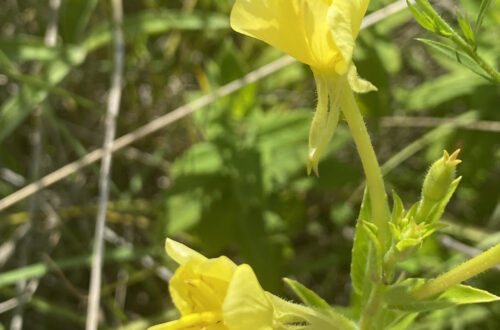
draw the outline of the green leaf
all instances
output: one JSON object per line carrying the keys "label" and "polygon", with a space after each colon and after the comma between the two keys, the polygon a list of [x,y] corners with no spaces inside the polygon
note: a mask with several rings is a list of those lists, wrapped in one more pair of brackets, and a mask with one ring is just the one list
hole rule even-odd
{"label": "green leaf", "polygon": [[352,285],[356,293],[363,297],[367,276],[368,278],[369,270],[370,239],[366,230],[363,229],[363,220],[367,221],[371,221],[371,209],[369,196],[365,188],[365,192],[357,222],[352,254],[351,267],[351,277]]}
{"label": "green leaf", "polygon": [[[425,82],[408,92],[399,92],[398,99],[405,105],[407,109],[418,110],[432,109],[439,106],[444,103],[466,96],[473,96],[479,87],[489,84],[486,80],[472,73],[468,70],[464,68],[463,70],[457,70]],[[449,127],[443,126],[443,131],[439,135],[443,136],[450,133]],[[464,122],[470,122],[474,120],[473,118],[464,118]]]}
{"label": "green leaf", "polygon": [[492,0],[482,0],[477,18],[475,24],[474,31],[474,35],[477,36],[484,19],[486,13],[488,8],[492,2]]}
{"label": "green leaf", "polygon": [[377,235],[378,230],[375,224],[367,221],[361,220],[363,225],[362,227],[368,235],[369,238],[372,244],[371,245],[374,249],[375,253],[374,257],[369,258],[369,267],[370,271],[369,275],[376,275],[377,278],[381,278],[383,270],[382,269],[382,257],[383,253],[382,248],[378,240]]}
{"label": "green leaf", "polygon": [[466,304],[483,303],[491,302],[500,300],[500,297],[493,294],[484,290],[465,285],[457,285],[447,290],[440,295],[437,299],[445,299],[454,303],[458,305]]}
{"label": "green leaf", "polygon": [[[42,44],[41,39],[33,39],[25,44],[19,41],[14,42],[0,41],[0,47],[3,43],[10,47],[6,48],[7,55],[17,61],[17,56],[25,60],[32,59],[49,61],[43,69],[40,79],[44,79],[50,87],[56,86],[71,72],[72,68],[81,64],[89,52],[94,50],[111,42],[112,38],[112,29],[109,23],[93,30],[81,45],[59,49],[55,52]],[[193,13],[187,13],[171,11],[148,11],[126,17],[123,22],[124,34],[128,37],[133,37],[137,35],[147,35],[163,33],[171,29],[200,30],[213,29],[225,29],[229,27],[229,20],[225,15],[217,14]],[[24,85],[19,92],[4,102],[0,108],[0,143],[16,129],[28,116],[36,105],[43,102],[48,95],[50,88],[38,89],[31,86]]]}
{"label": "green leaf", "polygon": [[399,321],[396,324],[389,327],[388,330],[403,330],[407,329],[408,326],[410,326],[418,315],[418,313],[412,313],[405,316]]}
{"label": "green leaf", "polygon": [[462,64],[468,68],[472,71],[484,78],[490,81],[490,79],[485,73],[483,69],[468,55],[462,51],[442,43],[427,39],[418,38],[416,39],[420,41],[450,59]]}
{"label": "green leaf", "polygon": [[[66,259],[47,262],[42,262],[29,265],[24,267],[6,271],[0,274],[0,287],[12,284],[22,280],[26,280],[34,278],[39,278],[44,276],[49,273],[57,271],[82,268],[87,267],[91,264],[92,259],[92,255],[84,255],[82,256],[77,256]],[[137,259],[147,254],[152,254],[158,251],[142,248],[134,249],[127,247],[120,247],[106,252],[104,259],[106,261],[123,262]]]}
{"label": "green leaf", "polygon": [[417,9],[416,6],[412,5],[408,0],[406,0],[407,5],[410,11],[419,24],[426,29],[433,32],[436,32],[435,26],[431,18],[422,12]]}
{"label": "green leaf", "polygon": [[468,19],[466,13],[464,14],[462,11],[457,8],[457,19],[458,21],[462,31],[466,39],[471,46],[475,46],[475,37],[471,27]]}
{"label": "green leaf", "polygon": [[483,290],[464,285],[457,285],[445,291],[435,298],[420,300],[416,300],[411,294],[414,288],[421,285],[427,281],[424,279],[417,279],[416,278],[406,280],[392,287],[387,291],[384,299],[387,304],[388,308],[398,310],[412,312],[421,312],[445,308],[465,304],[469,304],[491,302],[500,300],[500,297]]}
{"label": "green leaf", "polygon": [[401,199],[394,190],[392,192],[393,200],[392,221],[392,222],[396,224],[401,220],[403,219],[405,212],[404,205]]}
{"label": "green leaf", "polygon": [[320,310],[325,312],[331,317],[336,320],[340,329],[354,329],[353,322],[333,308],[322,298],[316,294],[316,293],[295,280],[284,278],[284,280],[287,284],[297,295],[302,301],[306,305]]}
{"label": "green leaf", "polygon": [[22,35],[12,39],[6,39],[0,38],[0,50],[11,60],[18,64],[27,61],[37,60],[38,61],[48,61],[53,60],[60,56],[61,48],[57,47],[47,47],[45,44],[43,39],[38,37]]}
{"label": "green leaf", "polygon": [[422,244],[422,239],[408,238],[406,238],[397,243],[396,246],[397,250],[401,252],[402,251],[406,249],[408,249],[416,247]]}
{"label": "green leaf", "polygon": [[184,193],[168,196],[165,201],[167,221],[167,226],[166,231],[167,235],[172,236],[184,232],[186,232],[194,227],[200,221],[202,213],[202,196],[200,190],[191,190]]}
{"label": "green leaf", "polygon": [[329,310],[331,309],[330,305],[322,298],[313,291],[303,285],[297,281],[287,278],[283,278],[286,283],[302,301],[306,305],[320,309],[324,309]]}
{"label": "green leaf", "polygon": [[194,145],[190,148],[180,157],[173,163],[170,171],[173,178],[181,176],[220,173],[224,166],[224,160],[216,144],[208,142],[202,142]]}
{"label": "green leaf", "polygon": [[68,1],[63,1],[61,5],[60,16],[60,30],[59,32],[65,44],[75,44],[81,41],[81,39],[98,1],[96,0],[72,0]]}

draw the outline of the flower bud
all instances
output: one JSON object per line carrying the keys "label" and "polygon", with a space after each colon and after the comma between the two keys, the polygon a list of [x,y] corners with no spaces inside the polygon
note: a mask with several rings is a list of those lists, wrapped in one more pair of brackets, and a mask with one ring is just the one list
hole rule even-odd
{"label": "flower bud", "polygon": [[449,190],[453,181],[455,178],[456,166],[462,161],[456,158],[461,150],[457,149],[451,156],[445,150],[443,157],[434,163],[431,167],[424,181],[422,191],[422,199],[426,199],[430,201],[438,202],[444,198]]}
{"label": "flower bud", "polygon": [[456,158],[461,150],[458,149],[450,155],[444,150],[444,156],[433,164],[424,180],[422,191],[422,196],[416,214],[416,218],[417,222],[427,221],[426,220],[433,208],[437,206],[444,200],[448,201],[448,193],[453,186],[456,174],[456,166],[462,161]]}

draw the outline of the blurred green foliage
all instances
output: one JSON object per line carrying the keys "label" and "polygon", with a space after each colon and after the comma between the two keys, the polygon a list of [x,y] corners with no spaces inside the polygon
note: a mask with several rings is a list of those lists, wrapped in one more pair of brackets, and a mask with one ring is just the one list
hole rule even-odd
{"label": "blurred green foliage", "polygon": [[[348,304],[350,255],[354,222],[361,198],[362,170],[347,128],[341,123],[326,156],[320,164],[320,179],[305,176],[308,130],[316,100],[312,76],[307,67],[294,63],[266,78],[221,99],[114,155],[108,226],[130,243],[136,252],[126,258],[114,258],[115,242],[107,243],[110,256],[105,265],[102,307],[102,328],[138,329],[172,316],[166,283],[138,261],[145,252],[161,264],[174,266],[161,252],[166,235],[182,241],[210,256],[225,254],[253,266],[265,288],[287,297],[281,279],[284,275],[298,280],[333,304]],[[500,229],[500,137],[499,87],[415,39],[432,38],[406,10],[384,19],[361,33],[355,55],[359,73],[380,88],[378,92],[358,96],[365,115],[381,162],[398,160],[401,164],[387,174],[388,189],[396,189],[408,205],[418,200],[422,180],[429,164],[445,150],[463,149],[458,173],[464,177],[447,210],[446,218],[455,223],[444,232],[468,244],[484,249],[500,239],[494,232]],[[46,2],[6,0],[0,14],[0,196],[7,196],[31,180],[32,150],[30,137],[37,126],[32,110],[41,109],[42,147],[41,174],[46,174],[102,145],[104,109],[112,65],[112,32],[110,26],[110,5],[107,1],[63,0],[59,15],[57,47],[46,47],[43,38],[50,15]],[[279,51],[230,31],[228,22],[231,0],[144,0],[124,1],[126,50],[125,83],[117,135],[126,133],[283,55]],[[39,205],[28,237],[17,239],[16,233],[29,219],[26,201],[0,212],[0,245],[14,239],[16,250],[0,264],[0,298],[2,302],[16,295],[12,282],[3,282],[15,272],[21,278],[41,277],[39,288],[26,306],[24,320],[25,329],[83,328],[89,272],[85,261],[66,267],[68,260],[83,260],[91,251],[99,166],[94,164],[38,194]],[[499,303],[442,310],[419,318],[414,329],[497,329],[500,322]],[[404,263],[404,272],[413,275],[436,275],[467,258],[433,240],[426,243],[418,258]],[[475,42],[488,63],[500,64],[500,2],[491,3]],[[475,0],[436,3],[436,9],[446,17],[455,17],[454,4],[474,18],[480,8]],[[475,286],[499,294],[498,272],[493,270],[473,280]],[[465,115],[468,123],[420,139],[440,125]],[[9,327],[13,309],[0,314],[0,327]],[[371,13],[391,2],[385,0],[371,1]],[[25,252],[28,265],[20,267],[17,259]],[[57,244],[50,246],[49,237],[60,234]],[[32,273],[34,265],[51,271]],[[124,301],[116,298],[116,292],[127,292]],[[409,153],[398,153],[415,140]],[[129,282],[121,283],[124,272]]]}

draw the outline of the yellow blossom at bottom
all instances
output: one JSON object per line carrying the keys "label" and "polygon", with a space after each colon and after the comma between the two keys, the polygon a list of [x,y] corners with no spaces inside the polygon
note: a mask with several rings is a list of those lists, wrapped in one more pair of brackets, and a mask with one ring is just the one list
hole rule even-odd
{"label": "yellow blossom at bottom", "polygon": [[[177,320],[153,326],[149,330],[278,330],[295,329],[298,327],[288,324],[299,322],[307,324],[307,318],[302,316],[307,308],[284,301],[263,290],[259,283],[255,274],[251,267],[245,264],[237,266],[225,256],[209,259],[180,243],[167,239],[166,244],[167,254],[180,264],[169,284],[169,290],[174,304],[181,313],[181,317]],[[286,318],[281,317],[286,314]]]}

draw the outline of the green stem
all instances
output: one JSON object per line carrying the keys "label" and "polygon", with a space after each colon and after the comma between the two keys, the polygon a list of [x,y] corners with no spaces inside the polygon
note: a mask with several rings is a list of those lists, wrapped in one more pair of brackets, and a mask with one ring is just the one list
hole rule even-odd
{"label": "green stem", "polygon": [[442,292],[449,288],[475,276],[480,273],[500,263],[500,243],[487,251],[471,259],[457,267],[421,286],[416,288],[413,293],[414,298],[419,299],[425,299]]}
{"label": "green stem", "polygon": [[380,309],[381,303],[382,302],[386,286],[382,283],[378,283],[374,285],[374,286],[371,292],[368,302],[364,308],[361,317],[359,325],[361,330],[368,330],[376,328],[377,324],[376,319]]}
{"label": "green stem", "polygon": [[345,76],[341,84],[342,94],[340,99],[341,107],[347,121],[361,159],[365,174],[371,203],[372,215],[372,220],[378,229],[378,238],[384,252],[385,252],[388,215],[388,207],[386,195],[382,173],[377,159],[365,124],[353,94],[352,90],[348,84]]}

